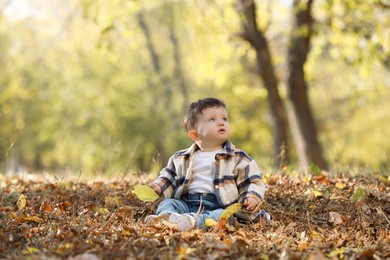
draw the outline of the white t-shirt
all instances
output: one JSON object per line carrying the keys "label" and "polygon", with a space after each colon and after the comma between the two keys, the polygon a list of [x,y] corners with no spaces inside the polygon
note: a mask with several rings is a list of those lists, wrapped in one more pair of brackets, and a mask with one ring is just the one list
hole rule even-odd
{"label": "white t-shirt", "polygon": [[192,180],[189,185],[188,192],[192,194],[195,193],[214,193],[214,186],[213,182],[215,177],[215,155],[223,149],[215,151],[207,152],[199,150],[194,153],[193,158],[193,169]]}

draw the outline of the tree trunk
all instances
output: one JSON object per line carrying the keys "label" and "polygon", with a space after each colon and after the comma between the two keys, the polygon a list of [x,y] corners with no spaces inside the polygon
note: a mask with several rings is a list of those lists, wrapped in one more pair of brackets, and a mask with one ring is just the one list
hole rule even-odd
{"label": "tree trunk", "polygon": [[277,166],[283,165],[288,159],[288,154],[286,148],[288,142],[287,129],[288,123],[286,118],[286,114],[282,99],[281,99],[278,88],[278,81],[275,74],[267,41],[262,31],[258,29],[256,22],[256,7],[253,0],[239,0],[241,11],[244,16],[242,20],[243,26],[244,27],[243,38],[249,42],[256,51],[257,61],[261,78],[268,93],[268,100],[270,107],[273,120],[273,131],[272,131],[274,142],[274,153]]}
{"label": "tree trunk", "polygon": [[300,0],[294,0],[293,4],[294,22],[291,33],[288,60],[289,72],[287,85],[289,118],[293,136],[298,152],[300,166],[305,170],[308,170],[310,164],[314,164],[323,169],[327,169],[327,164],[323,156],[320,144],[317,138],[317,132],[309,101],[307,90],[307,85],[304,76],[304,67],[310,47],[310,41],[312,33],[312,28],[313,20],[311,15],[311,11],[313,0],[309,0],[303,5]]}
{"label": "tree trunk", "polygon": [[178,39],[176,35],[174,27],[175,23],[175,16],[172,10],[170,8],[171,20],[169,24],[170,35],[170,39],[172,43],[173,47],[173,57],[175,64],[173,77],[179,81],[178,84],[183,96],[183,111],[185,111],[189,102],[188,86],[187,85],[183,70],[181,54],[180,53],[180,47]]}

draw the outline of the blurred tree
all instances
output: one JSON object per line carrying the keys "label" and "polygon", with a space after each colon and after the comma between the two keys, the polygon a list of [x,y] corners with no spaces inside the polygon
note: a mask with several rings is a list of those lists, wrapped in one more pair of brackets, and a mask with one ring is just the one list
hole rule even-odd
{"label": "blurred tree", "polygon": [[298,0],[294,0],[292,8],[293,12],[293,24],[291,29],[288,56],[288,66],[289,70],[287,82],[288,104],[290,116],[289,117],[291,124],[290,124],[298,154],[300,166],[307,170],[310,164],[314,164],[323,169],[327,169],[327,164],[323,156],[322,149],[317,137],[317,131],[314,118],[309,100],[307,83],[305,77],[305,72],[304,67],[309,53],[313,27],[313,21],[312,12],[313,0],[306,1]]}
{"label": "blurred tree", "polygon": [[273,135],[274,156],[277,167],[283,167],[288,160],[288,151],[286,148],[288,144],[288,134],[287,136],[288,127],[286,113],[284,105],[278,89],[278,81],[275,74],[271,55],[267,40],[264,35],[263,31],[259,29],[257,25],[256,6],[254,0],[240,0],[240,10],[245,18],[242,21],[244,31],[242,37],[252,45],[256,52],[256,57],[260,75],[263,81],[264,86],[267,90],[268,94],[268,101],[271,111],[273,122],[273,127],[272,131]]}
{"label": "blurred tree", "polygon": [[[298,1],[293,1],[294,21],[291,34],[289,53],[289,73],[287,87],[289,100],[292,108],[288,110],[295,144],[298,150],[298,155],[301,167],[307,170],[310,164],[315,164],[322,168],[326,168],[326,163],[322,155],[321,148],[317,138],[317,132],[314,125],[314,121],[308,99],[306,83],[304,77],[304,66],[309,50],[309,46],[311,35],[312,21],[311,12],[312,0],[305,3]],[[239,0],[241,10],[245,17],[243,37],[251,43],[257,54],[257,59],[260,70],[260,75],[268,92],[268,100],[270,104],[272,115],[274,119],[274,143],[275,157],[278,158],[280,148],[288,144],[287,135],[287,122],[285,109],[278,90],[278,81],[276,78],[268,43],[262,31],[257,28],[256,3],[252,0]]]}

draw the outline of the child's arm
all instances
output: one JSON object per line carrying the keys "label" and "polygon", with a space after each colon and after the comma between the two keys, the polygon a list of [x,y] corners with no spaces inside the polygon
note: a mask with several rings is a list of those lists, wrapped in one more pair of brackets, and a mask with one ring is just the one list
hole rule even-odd
{"label": "child's arm", "polygon": [[250,212],[254,212],[254,211],[258,210],[258,209],[261,204],[261,203],[258,199],[253,196],[248,196],[244,201],[243,205],[244,205],[246,211]]}
{"label": "child's arm", "polygon": [[175,170],[176,168],[174,161],[175,155],[173,155],[169,160],[167,166],[165,167],[161,170],[158,178],[149,184],[150,187],[160,196],[164,194],[164,197],[171,197],[172,194],[176,185],[176,175],[177,175]]}
{"label": "child's arm", "polygon": [[158,184],[154,183],[150,183],[149,186],[150,187],[160,196],[162,191],[160,186]]}

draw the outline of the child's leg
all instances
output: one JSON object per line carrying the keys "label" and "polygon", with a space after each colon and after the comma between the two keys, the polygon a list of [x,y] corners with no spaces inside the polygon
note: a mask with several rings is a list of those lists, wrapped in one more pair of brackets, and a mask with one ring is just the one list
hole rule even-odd
{"label": "child's leg", "polygon": [[191,215],[186,213],[190,213],[190,208],[188,204],[182,200],[178,199],[173,199],[170,198],[162,200],[158,206],[156,214],[161,217],[176,225],[180,231],[192,229],[195,225],[195,218]]}
{"label": "child's leg", "polygon": [[181,214],[186,213],[190,213],[190,208],[188,204],[182,200],[178,199],[167,198],[167,199],[162,200],[158,206],[156,213],[158,215],[175,213],[179,213]]}
{"label": "child's leg", "polygon": [[205,220],[208,219],[212,219],[218,222],[221,214],[222,214],[223,210],[224,209],[220,208],[215,210],[210,211],[206,211],[197,215],[193,213],[194,214],[190,214],[195,217],[196,221],[196,227],[199,227],[204,228],[205,226]]}

